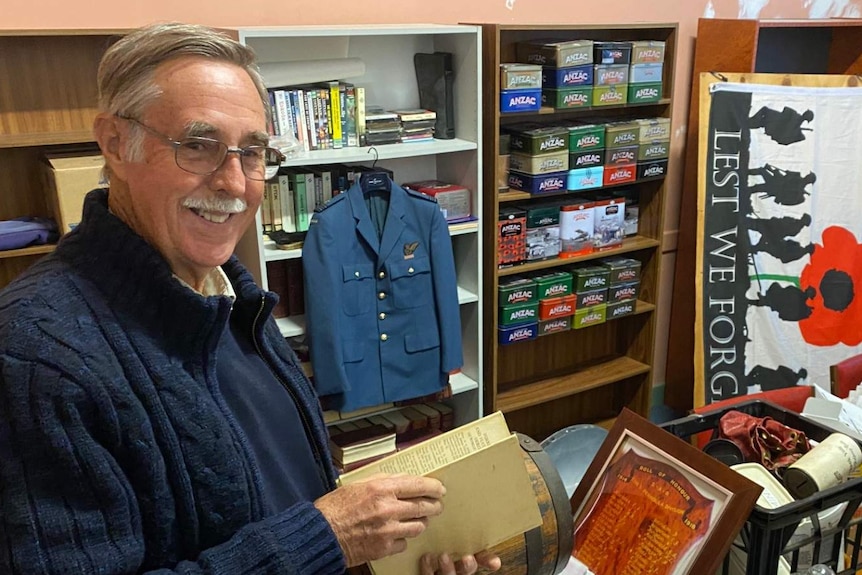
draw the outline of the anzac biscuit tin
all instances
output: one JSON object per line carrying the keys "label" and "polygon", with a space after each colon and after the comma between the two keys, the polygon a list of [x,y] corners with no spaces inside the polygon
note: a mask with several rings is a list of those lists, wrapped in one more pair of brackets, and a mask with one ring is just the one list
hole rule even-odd
{"label": "anzac biscuit tin", "polygon": [[632,46],[631,42],[596,42],[594,45],[594,63],[599,64],[630,64]]}
{"label": "anzac biscuit tin", "polygon": [[572,325],[573,329],[580,329],[600,324],[605,323],[606,319],[606,313],[607,303],[585,308],[581,310],[576,310]]}
{"label": "anzac biscuit tin", "polygon": [[506,129],[510,136],[510,152],[520,153],[530,155],[539,155],[562,151],[568,148],[567,131],[565,127],[548,126],[534,123],[517,124]]}
{"label": "anzac biscuit tin", "polygon": [[636,300],[639,292],[639,283],[638,281],[613,285],[608,289],[608,303],[614,303],[626,300]]}
{"label": "anzac biscuit tin", "polygon": [[670,118],[657,118],[652,118],[636,120],[640,127],[639,134],[639,141],[670,140]]}
{"label": "anzac biscuit tin", "polygon": [[634,121],[628,122],[614,122],[606,125],[606,148],[612,148],[636,145],[639,141],[640,125]]}
{"label": "anzac biscuit tin", "polygon": [[565,317],[559,317],[545,321],[540,321],[538,324],[538,337],[569,330],[571,329],[572,316],[567,316]]}
{"label": "anzac biscuit tin", "polygon": [[538,65],[518,63],[504,63],[500,65],[501,90],[534,89],[538,89],[542,87],[542,67]]}
{"label": "anzac biscuit tin", "polygon": [[527,213],[526,261],[535,261],[557,257],[560,250],[559,219],[559,204],[543,204],[524,206]]}
{"label": "anzac biscuit tin", "polygon": [[628,146],[615,148],[610,148],[606,150],[605,159],[605,165],[608,166],[623,165],[636,163],[639,147],[637,144],[632,146]]}
{"label": "anzac biscuit tin", "polygon": [[594,83],[596,86],[603,85],[610,85],[627,84],[629,81],[629,67],[624,64],[596,64],[594,72]]}
{"label": "anzac biscuit tin", "polygon": [[595,214],[593,239],[595,248],[600,251],[617,247],[622,243],[625,232],[624,228],[625,200],[618,198],[607,198],[605,199],[596,199],[594,207]]}
{"label": "anzac biscuit tin", "polygon": [[543,66],[561,68],[593,64],[593,42],[589,40],[578,40],[564,41],[548,39],[523,42],[517,44],[516,53],[519,61]]}
{"label": "anzac biscuit tin", "polygon": [[532,279],[537,282],[538,296],[540,300],[550,298],[554,298],[566,296],[572,293],[573,281],[572,275],[567,272],[555,272],[534,276]]}
{"label": "anzac biscuit tin", "polygon": [[639,146],[638,157],[638,162],[650,161],[663,159],[667,159],[669,156],[669,141],[656,141],[652,142],[641,142]]}
{"label": "anzac biscuit tin", "polygon": [[641,263],[639,260],[633,258],[615,257],[601,259],[600,264],[609,270],[609,279],[610,285],[614,285],[622,283],[629,283],[639,281],[640,277]]}
{"label": "anzac biscuit tin", "polygon": [[587,87],[558,89],[543,89],[542,94],[542,105],[560,110],[565,109],[579,109],[591,107],[593,91],[591,86],[585,86]]}
{"label": "anzac biscuit tin", "polygon": [[582,292],[575,294],[575,307],[577,310],[607,303],[608,291],[607,289],[599,289],[597,290]]}
{"label": "anzac biscuit tin", "polygon": [[537,338],[538,326],[536,322],[531,324],[503,327],[498,327],[498,340],[501,345],[506,345],[526,341],[533,340]]}
{"label": "anzac biscuit tin", "polygon": [[555,318],[575,315],[575,295],[569,295],[563,297],[555,298],[551,298],[540,300],[539,305],[539,322]]}
{"label": "anzac biscuit tin", "polygon": [[555,172],[547,174],[538,175],[534,175],[513,171],[509,171],[508,176],[508,188],[517,190],[536,195],[542,194],[555,193],[566,191],[568,171]]}
{"label": "anzac biscuit tin", "polygon": [[569,151],[573,153],[578,152],[601,149],[605,147],[605,134],[606,128],[604,124],[588,124],[568,127],[569,140]]}
{"label": "anzac biscuit tin", "polygon": [[634,314],[636,310],[636,301],[632,300],[622,301],[614,303],[608,303],[606,311],[606,321],[610,321],[622,317]]}
{"label": "anzac biscuit tin", "polygon": [[522,209],[511,207],[504,207],[499,209],[498,226],[498,267],[507,267],[522,262],[525,257],[526,235],[526,212]]}
{"label": "anzac biscuit tin", "polygon": [[533,89],[529,90],[503,90],[500,94],[500,113],[507,113],[538,111],[541,107],[541,89]]}
{"label": "anzac biscuit tin", "polygon": [[643,40],[630,42],[632,46],[631,59],[631,64],[660,63],[664,61],[666,45],[664,41]]}
{"label": "anzac biscuit tin", "polygon": [[592,63],[587,65],[562,68],[558,68],[546,67],[542,69],[542,87],[546,89],[553,88],[566,88],[591,85],[593,84],[593,75],[594,69]]}
{"label": "anzac biscuit tin", "polygon": [[604,165],[606,151],[603,149],[598,149],[594,150],[569,153],[569,165],[570,169],[578,169],[596,166],[600,166]]}
{"label": "anzac biscuit tin", "polygon": [[628,104],[646,104],[658,102],[661,98],[662,94],[662,85],[658,83],[656,84],[630,84],[628,88],[628,92],[627,96]]}
{"label": "anzac biscuit tin", "polygon": [[668,159],[649,162],[650,161],[637,163],[637,180],[642,180],[665,177],[667,171]]}
{"label": "anzac biscuit tin", "polygon": [[508,278],[501,278],[498,288],[498,300],[500,306],[504,306],[522,303],[528,303],[538,301],[536,283],[532,278],[518,277],[510,277]]}
{"label": "anzac biscuit tin", "polygon": [[593,98],[592,107],[611,106],[618,106],[626,104],[627,100],[627,84],[617,84],[619,85],[595,86],[593,89]]}
{"label": "anzac biscuit tin", "polygon": [[576,293],[580,293],[598,290],[607,288],[609,284],[609,270],[603,266],[593,265],[588,266],[579,266],[571,269],[573,288]]}
{"label": "anzac biscuit tin", "polygon": [[538,308],[539,304],[537,301],[514,304],[500,307],[499,316],[499,324],[508,326],[534,322],[538,321]]}
{"label": "anzac biscuit tin", "polygon": [[663,64],[634,64],[630,66],[629,84],[657,84],[661,85],[663,80]]}
{"label": "anzac biscuit tin", "polygon": [[538,175],[568,170],[568,152],[564,149],[562,151],[533,156],[519,153],[510,153],[510,169],[515,171],[533,175]]}
{"label": "anzac biscuit tin", "polygon": [[594,228],[594,219],[593,202],[586,200],[575,200],[562,205],[560,213],[561,258],[574,257],[590,253],[594,250],[592,239]]}
{"label": "anzac biscuit tin", "polygon": [[603,185],[606,186],[616,185],[629,182],[633,182],[636,180],[637,172],[637,164],[631,164],[627,165],[613,166],[614,167],[607,166],[604,171],[603,178]]}
{"label": "anzac biscuit tin", "polygon": [[603,180],[604,166],[594,166],[587,168],[581,168],[568,171],[567,180],[567,191],[580,191],[600,188],[603,184]]}

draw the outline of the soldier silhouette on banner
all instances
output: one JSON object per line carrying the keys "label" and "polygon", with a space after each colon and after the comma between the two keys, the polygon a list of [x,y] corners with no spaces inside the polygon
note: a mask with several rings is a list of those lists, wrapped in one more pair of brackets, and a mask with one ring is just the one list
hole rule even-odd
{"label": "soldier silhouette on banner", "polygon": [[810,131],[813,129],[801,126],[805,122],[813,122],[814,114],[811,110],[807,110],[801,114],[791,108],[785,107],[780,112],[763,105],[749,120],[749,127],[753,129],[764,128],[765,133],[775,142],[782,145],[787,145],[801,141],[805,139],[804,131]]}
{"label": "soldier silhouette on banner", "polygon": [[786,366],[781,365],[776,368],[770,368],[760,365],[756,365],[748,373],[746,379],[749,386],[759,385],[761,391],[766,391],[796,386],[800,382],[806,379],[808,374],[806,368],[800,368],[797,372]]}
{"label": "soldier silhouette on banner", "polygon": [[807,318],[812,314],[812,309],[808,304],[808,300],[815,297],[817,291],[811,286],[804,291],[793,285],[784,286],[774,283],[769,286],[764,294],[758,294],[757,300],[749,300],[750,305],[765,306],[776,312],[783,321],[799,321]]}
{"label": "soldier silhouette on banner", "polygon": [[778,218],[759,218],[749,216],[747,220],[749,229],[756,231],[765,237],[780,239],[797,236],[803,229],[811,224],[812,219],[810,214],[806,213],[798,218],[786,216]]}
{"label": "soldier silhouette on banner", "polygon": [[787,239],[765,234],[762,235],[758,243],[751,245],[751,252],[764,252],[769,254],[786,264],[813,253],[815,247],[814,244],[803,245],[792,239]]}
{"label": "soldier silhouette on banner", "polygon": [[805,201],[805,196],[811,194],[804,188],[816,182],[816,175],[811,172],[804,176],[799,172],[780,169],[768,163],[759,168],[749,169],[749,175],[761,176],[764,181],[749,188],[752,194],[759,194],[763,197],[772,197],[777,204],[788,206],[799,205]]}

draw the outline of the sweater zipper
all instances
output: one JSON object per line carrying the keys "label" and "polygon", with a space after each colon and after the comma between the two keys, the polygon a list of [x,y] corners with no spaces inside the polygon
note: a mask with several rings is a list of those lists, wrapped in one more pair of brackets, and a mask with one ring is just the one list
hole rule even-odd
{"label": "sweater zipper", "polygon": [[[321,464],[322,458],[317,442],[315,441],[311,426],[306,412],[295,392],[291,388],[280,376],[277,370],[273,369],[266,357],[263,353],[256,336],[258,322],[262,315],[265,305],[265,296],[262,296],[260,305],[253,322],[252,327],[252,341],[255,347],[257,353],[269,367],[274,376],[291,397],[296,407],[304,428],[306,435],[309,439],[318,467],[319,474],[327,486],[331,487]],[[299,368],[291,363],[287,362],[287,368],[304,378],[304,374],[300,372]]]}

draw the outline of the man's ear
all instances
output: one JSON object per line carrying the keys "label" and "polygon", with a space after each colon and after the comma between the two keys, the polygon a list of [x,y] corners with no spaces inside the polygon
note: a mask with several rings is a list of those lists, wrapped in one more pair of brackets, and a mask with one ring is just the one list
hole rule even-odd
{"label": "man's ear", "polygon": [[124,141],[128,134],[128,127],[120,125],[125,121],[110,113],[99,113],[94,122],[94,135],[111,175],[125,181],[125,168],[126,162],[123,158]]}

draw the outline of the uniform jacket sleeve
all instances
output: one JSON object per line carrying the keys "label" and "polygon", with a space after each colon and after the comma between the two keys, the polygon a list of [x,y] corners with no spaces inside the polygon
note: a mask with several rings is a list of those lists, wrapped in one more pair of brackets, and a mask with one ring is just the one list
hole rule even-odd
{"label": "uniform jacket sleeve", "polygon": [[435,204],[431,229],[432,261],[432,277],[434,284],[434,295],[441,341],[441,371],[448,372],[463,365],[463,356],[460,317],[460,307],[457,290],[457,280],[451,238],[447,223],[442,213]]}

